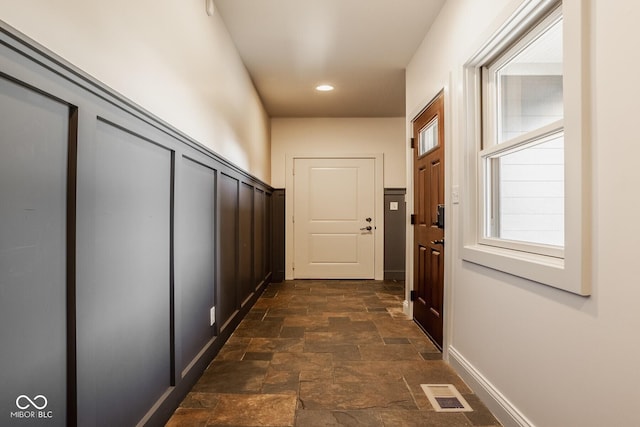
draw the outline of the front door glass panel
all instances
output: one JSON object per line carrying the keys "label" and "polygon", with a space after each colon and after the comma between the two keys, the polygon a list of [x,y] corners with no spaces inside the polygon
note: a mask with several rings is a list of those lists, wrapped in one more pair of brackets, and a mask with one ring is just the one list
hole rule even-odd
{"label": "front door glass panel", "polygon": [[422,129],[419,133],[419,150],[418,155],[422,156],[435,148],[439,145],[438,136],[438,118],[436,117]]}

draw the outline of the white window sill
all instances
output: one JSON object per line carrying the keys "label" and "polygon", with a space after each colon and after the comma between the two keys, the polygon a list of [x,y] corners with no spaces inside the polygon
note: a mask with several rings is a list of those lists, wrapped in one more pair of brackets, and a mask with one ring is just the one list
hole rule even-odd
{"label": "white window sill", "polygon": [[509,274],[582,296],[590,296],[589,270],[582,261],[581,250],[569,251],[568,258],[563,259],[549,256],[529,253],[475,243],[464,245],[461,252],[463,260]]}
{"label": "white window sill", "polygon": [[564,259],[503,248],[479,244],[472,244],[470,245],[465,245],[462,250],[462,256],[463,260],[467,261],[493,269],[540,283],[561,289],[566,287],[566,276],[565,263]]}

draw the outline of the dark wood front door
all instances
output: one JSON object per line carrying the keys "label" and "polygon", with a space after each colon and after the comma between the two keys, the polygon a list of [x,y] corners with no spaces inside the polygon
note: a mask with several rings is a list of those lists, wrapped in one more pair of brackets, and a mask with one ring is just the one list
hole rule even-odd
{"label": "dark wood front door", "polygon": [[442,91],[413,122],[414,150],[414,207],[415,211],[414,226],[414,319],[441,349],[443,338],[444,241],[444,97]]}

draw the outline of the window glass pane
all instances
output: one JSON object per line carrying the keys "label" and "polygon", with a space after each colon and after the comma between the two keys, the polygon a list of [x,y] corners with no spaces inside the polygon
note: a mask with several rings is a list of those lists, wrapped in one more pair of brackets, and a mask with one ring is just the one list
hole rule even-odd
{"label": "window glass pane", "polygon": [[564,136],[562,131],[535,142],[524,145],[504,153],[499,153],[487,159],[491,184],[489,189],[488,210],[493,213],[488,215],[488,236],[502,239],[558,246],[564,246]]}
{"label": "window glass pane", "polygon": [[498,127],[497,138],[500,143],[554,122],[563,118],[563,79],[562,21],[560,20],[542,33],[510,60],[496,71],[498,94],[497,98],[498,106]]}
{"label": "window glass pane", "polygon": [[419,151],[418,155],[421,156],[434,148],[438,146],[438,122],[437,117],[426,126],[419,132]]}

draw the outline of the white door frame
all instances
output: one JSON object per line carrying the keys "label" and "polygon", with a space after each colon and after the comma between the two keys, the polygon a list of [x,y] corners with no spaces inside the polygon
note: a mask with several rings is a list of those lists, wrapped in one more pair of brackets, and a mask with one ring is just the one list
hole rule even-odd
{"label": "white door frame", "polygon": [[285,280],[293,280],[294,276],[293,264],[294,256],[294,231],[293,222],[294,202],[293,197],[294,191],[294,179],[293,172],[295,159],[350,159],[354,158],[363,159],[374,159],[375,181],[374,185],[375,201],[375,216],[374,261],[374,280],[383,280],[384,276],[384,172],[383,163],[384,157],[382,153],[360,154],[346,155],[342,154],[328,155],[287,154],[285,166],[285,274]]}

